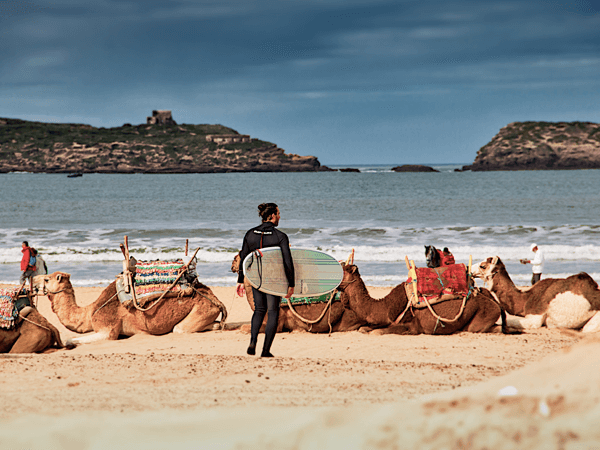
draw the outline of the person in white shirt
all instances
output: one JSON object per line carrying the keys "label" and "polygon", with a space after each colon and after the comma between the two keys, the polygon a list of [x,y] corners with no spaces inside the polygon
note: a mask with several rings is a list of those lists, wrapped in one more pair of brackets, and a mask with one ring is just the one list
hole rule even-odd
{"label": "person in white shirt", "polygon": [[543,252],[537,245],[538,244],[533,243],[530,248],[532,252],[534,252],[535,257],[531,260],[522,260],[523,263],[532,263],[532,278],[531,283],[533,286],[536,282],[540,281],[544,266],[544,260],[545,260]]}

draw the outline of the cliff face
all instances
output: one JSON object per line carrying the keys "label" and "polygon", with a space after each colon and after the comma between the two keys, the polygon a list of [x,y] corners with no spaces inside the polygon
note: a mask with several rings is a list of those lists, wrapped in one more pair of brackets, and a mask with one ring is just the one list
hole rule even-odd
{"label": "cliff face", "polygon": [[585,122],[559,122],[555,123],[541,122],[516,122],[506,126],[486,145],[479,150],[473,164],[462,169],[477,171],[502,170],[545,170],[568,169],[583,169],[600,168],[600,124]]}
{"label": "cliff face", "polygon": [[210,140],[216,135],[238,135],[237,131],[218,125],[127,125],[108,129],[79,124],[52,124],[0,118],[0,173],[15,171],[58,173],[192,173],[306,171],[328,170],[313,156],[301,156],[287,153],[273,144],[255,139],[242,143],[217,143]]}

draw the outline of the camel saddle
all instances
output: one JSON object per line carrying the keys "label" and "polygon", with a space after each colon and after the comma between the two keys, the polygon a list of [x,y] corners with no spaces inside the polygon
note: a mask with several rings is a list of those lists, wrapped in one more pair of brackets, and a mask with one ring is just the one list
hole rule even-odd
{"label": "camel saddle", "polygon": [[[134,264],[130,264],[128,270],[132,275],[133,287],[138,305],[142,306],[158,298],[166,292],[165,297],[192,295],[193,291],[191,285],[197,277],[196,271],[189,268],[185,273],[179,276],[185,265],[182,259],[169,261],[134,261]],[[126,273],[121,273],[117,278],[116,284],[119,299],[124,306],[131,306],[134,299]]]}
{"label": "camel saddle", "polygon": [[9,329],[13,329],[17,323],[17,319],[20,311],[27,306],[31,306],[30,292],[26,289],[20,290],[20,288],[4,288],[0,290],[0,328]]}
{"label": "camel saddle", "polygon": [[[468,295],[469,291],[469,281],[467,278],[467,272],[465,264],[451,264],[451,265],[434,268],[416,268],[416,281],[409,276],[405,285],[407,296],[413,307],[419,308],[423,308],[427,307],[427,302],[431,305],[445,301],[457,299],[462,299]],[[417,286],[417,298],[415,295],[413,285],[415,282]]]}
{"label": "camel saddle", "polygon": [[[319,296],[313,297],[292,297],[289,299],[292,305],[292,306],[324,303],[328,303],[332,294],[333,293],[327,293]],[[335,292],[332,302],[341,301],[341,292]],[[288,307],[288,303],[286,298],[281,297],[281,307]]]}

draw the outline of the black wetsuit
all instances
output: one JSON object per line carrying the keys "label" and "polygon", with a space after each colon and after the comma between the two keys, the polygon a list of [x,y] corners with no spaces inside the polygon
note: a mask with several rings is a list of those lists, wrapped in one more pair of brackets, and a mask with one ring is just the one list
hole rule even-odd
{"label": "black wetsuit", "polygon": [[[287,235],[276,228],[272,222],[263,222],[262,224],[249,230],[245,235],[240,253],[240,266],[238,274],[238,282],[242,284],[244,280],[243,267],[243,262],[247,255],[260,248],[273,247],[280,247],[282,252],[284,268],[289,287],[295,287],[295,279],[294,268]],[[260,328],[267,312],[268,316],[265,331],[265,338],[262,355],[266,356],[270,354],[270,348],[275,336],[277,329],[281,297],[264,293],[252,287],[255,308],[251,323],[251,337],[250,346],[253,350],[256,345]]]}

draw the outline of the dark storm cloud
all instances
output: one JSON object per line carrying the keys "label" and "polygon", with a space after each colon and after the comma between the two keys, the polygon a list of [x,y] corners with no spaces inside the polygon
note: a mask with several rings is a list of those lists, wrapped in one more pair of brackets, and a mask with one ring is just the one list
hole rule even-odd
{"label": "dark storm cloud", "polygon": [[[264,1],[60,1],[0,2],[0,101],[0,116],[46,116],[56,118],[81,115],[106,126],[111,120],[136,121],[120,116],[109,118],[101,102],[120,100],[123,113],[139,116],[153,104],[166,103],[188,122],[210,111],[216,119],[248,126],[257,112],[273,115],[270,119],[306,127],[319,136],[319,121],[344,136],[370,121],[379,134],[391,131],[394,124],[418,120],[444,121],[447,130],[457,125],[440,116],[458,110],[466,117],[481,115],[481,108],[509,115],[530,110],[523,99],[544,103],[550,98],[573,116],[579,98],[585,98],[585,91],[597,90],[600,65],[600,16],[596,2],[586,1]],[[416,144],[418,126],[408,124],[406,138]],[[76,104],[95,104],[96,115],[85,114]],[[483,133],[506,124],[487,121]],[[301,138],[292,138],[293,129],[283,131],[297,145]],[[538,116],[551,110],[540,104]],[[260,123],[258,131],[268,131],[268,126]]]}

